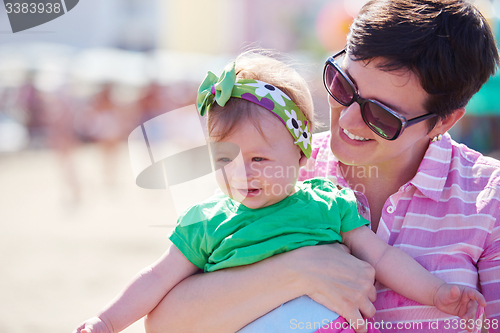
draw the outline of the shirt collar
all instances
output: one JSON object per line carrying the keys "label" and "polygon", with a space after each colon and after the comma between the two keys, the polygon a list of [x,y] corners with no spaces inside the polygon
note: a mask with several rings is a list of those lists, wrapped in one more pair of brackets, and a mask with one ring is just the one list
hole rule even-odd
{"label": "shirt collar", "polygon": [[420,165],[416,175],[410,182],[413,185],[424,195],[435,201],[439,201],[444,188],[451,162],[452,148],[451,136],[446,132],[440,141],[431,142]]}

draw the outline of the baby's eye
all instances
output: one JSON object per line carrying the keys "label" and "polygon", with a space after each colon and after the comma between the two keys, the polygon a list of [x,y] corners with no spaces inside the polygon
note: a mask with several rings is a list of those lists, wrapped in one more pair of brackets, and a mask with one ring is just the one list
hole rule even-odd
{"label": "baby's eye", "polygon": [[255,157],[251,160],[254,162],[259,162],[264,161],[264,158],[259,157]]}
{"label": "baby's eye", "polygon": [[220,158],[216,161],[219,162],[223,163],[227,163],[231,162],[231,159],[230,158],[222,157],[224,158]]}

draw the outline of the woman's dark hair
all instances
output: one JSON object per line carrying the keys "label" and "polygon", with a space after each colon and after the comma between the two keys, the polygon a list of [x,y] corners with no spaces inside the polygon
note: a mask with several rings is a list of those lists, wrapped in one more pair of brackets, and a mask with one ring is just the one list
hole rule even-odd
{"label": "woman's dark hair", "polygon": [[347,52],[353,60],[370,60],[381,56],[380,69],[389,71],[409,69],[419,77],[423,89],[430,95],[425,106],[427,111],[438,115],[439,117],[431,119],[431,129],[439,118],[444,118],[458,108],[464,107],[473,96],[495,71],[500,61],[493,34],[486,20],[472,4],[463,0],[371,0],[363,7],[351,26],[347,44]]}

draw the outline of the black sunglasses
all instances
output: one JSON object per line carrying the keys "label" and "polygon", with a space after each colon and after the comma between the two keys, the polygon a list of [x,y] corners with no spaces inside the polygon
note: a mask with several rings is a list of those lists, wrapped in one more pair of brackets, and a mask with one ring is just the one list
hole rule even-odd
{"label": "black sunglasses", "polygon": [[371,99],[365,99],[359,96],[354,84],[351,80],[336,62],[334,59],[347,53],[345,49],[326,59],[323,74],[323,82],[329,94],[340,104],[347,107],[356,102],[360,105],[361,115],[363,120],[372,131],[381,137],[387,140],[395,140],[403,133],[404,129],[435,116],[437,114],[430,113],[407,120],[406,118],[378,101]]}

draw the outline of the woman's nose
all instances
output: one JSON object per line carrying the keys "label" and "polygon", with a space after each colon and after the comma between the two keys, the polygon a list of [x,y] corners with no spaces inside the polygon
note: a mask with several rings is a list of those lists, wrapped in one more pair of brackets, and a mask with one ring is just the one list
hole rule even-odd
{"label": "woman's nose", "polygon": [[343,107],[340,112],[339,119],[339,126],[343,128],[350,129],[358,129],[362,128],[366,126],[362,118],[361,114],[360,105],[356,102],[347,107]]}

